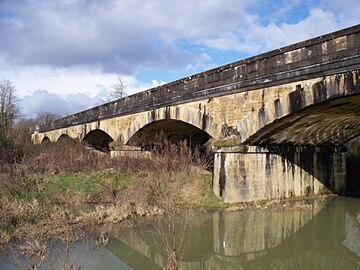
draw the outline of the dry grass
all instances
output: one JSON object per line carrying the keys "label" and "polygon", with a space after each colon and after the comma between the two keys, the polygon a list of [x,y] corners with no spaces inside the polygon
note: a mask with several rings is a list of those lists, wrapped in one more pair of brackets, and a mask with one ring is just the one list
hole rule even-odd
{"label": "dry grass", "polygon": [[[190,149],[185,142],[175,145],[163,138],[159,137],[150,158],[128,158],[124,157],[112,159],[106,154],[88,148],[76,141],[68,140],[27,147],[21,156],[21,162],[0,162],[0,247],[10,246],[15,258],[22,258],[19,264],[25,269],[37,269],[45,263],[50,266],[55,260],[49,253],[49,242],[59,241],[65,246],[64,257],[55,259],[61,262],[61,269],[80,269],[79,262],[68,262],[70,247],[83,238],[83,232],[94,226],[124,222],[136,216],[155,218],[165,212],[171,223],[178,210],[178,205],[200,205],[218,203],[211,195],[211,175],[206,170],[210,165],[208,157],[201,155],[198,149]],[[174,246],[170,252],[169,263],[170,269],[176,269],[176,257],[180,247]],[[168,240],[168,244],[176,242]]]}
{"label": "dry grass", "polygon": [[[0,203],[0,245],[4,246],[16,242],[21,243],[26,242],[33,243],[36,239],[42,243],[51,238],[56,237],[65,241],[67,236],[74,238],[73,234],[85,226],[121,222],[135,216],[153,216],[163,212],[163,209],[169,209],[176,204],[199,204],[206,199],[206,194],[211,192],[211,186],[203,179],[209,179],[209,173],[205,171],[208,165],[207,160],[199,155],[199,151],[190,149],[184,142],[177,146],[165,141],[156,143],[155,149],[150,158],[126,158],[110,159],[108,155],[84,147],[81,143],[68,140],[34,146],[31,151],[24,154],[21,164],[1,164],[0,179],[1,198]],[[40,247],[35,243],[33,247]]]}
{"label": "dry grass", "polygon": [[53,174],[62,173],[86,172],[99,169],[103,169],[111,166],[111,161],[108,156],[99,152],[94,150],[90,151],[79,142],[69,139],[64,139],[56,143],[50,143],[50,142],[34,146],[31,152],[26,154],[24,157],[23,163],[30,172],[45,173],[45,172]]}
{"label": "dry grass", "polygon": [[88,211],[83,211],[78,215],[77,220],[84,225],[94,225],[113,224],[121,222],[129,219],[135,216],[148,217],[152,217],[163,213],[163,210],[156,206],[138,204],[126,203],[128,204],[123,204],[105,205],[107,206],[100,205],[96,206],[94,210]]}

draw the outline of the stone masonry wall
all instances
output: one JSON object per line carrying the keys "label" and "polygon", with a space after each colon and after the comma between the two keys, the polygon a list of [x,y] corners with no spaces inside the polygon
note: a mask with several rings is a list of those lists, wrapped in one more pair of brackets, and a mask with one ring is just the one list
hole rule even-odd
{"label": "stone masonry wall", "polygon": [[215,194],[225,202],[233,203],[240,202],[247,202],[295,197],[304,197],[326,193],[340,193],[344,192],[346,177],[345,153],[337,152],[309,150],[298,149],[293,151],[275,153],[256,147],[250,147],[245,151],[232,149],[232,151],[223,149],[215,153],[214,163],[213,190]]}
{"label": "stone masonry wall", "polygon": [[360,64],[360,25],[355,26],[309,40],[301,42],[250,58],[216,68],[154,88],[78,113],[62,118],[47,126],[41,126],[38,131],[42,132],[101,120],[159,108],[194,101],[208,99],[215,97],[293,82],[350,70],[355,66]]}

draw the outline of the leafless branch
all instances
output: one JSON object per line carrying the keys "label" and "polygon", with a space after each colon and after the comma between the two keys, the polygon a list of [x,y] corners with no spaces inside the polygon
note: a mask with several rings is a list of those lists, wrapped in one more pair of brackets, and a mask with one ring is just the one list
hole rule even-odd
{"label": "leafless branch", "polygon": [[112,90],[112,94],[111,92],[110,97],[111,100],[118,99],[119,99],[125,96],[126,95],[125,91],[124,91],[127,86],[126,87],[125,83],[120,76],[119,76],[116,83],[115,83],[111,86]]}

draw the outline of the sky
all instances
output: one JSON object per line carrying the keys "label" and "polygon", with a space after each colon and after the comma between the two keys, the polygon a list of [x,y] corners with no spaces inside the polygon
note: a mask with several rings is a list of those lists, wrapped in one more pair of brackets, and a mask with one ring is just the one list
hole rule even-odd
{"label": "sky", "polygon": [[287,45],[334,31],[360,23],[360,0],[160,0],[0,0],[0,80],[10,80],[16,88],[23,116],[31,119],[41,112],[49,112],[65,115],[81,111],[108,101],[113,84],[120,78],[126,85],[125,91],[128,95],[215,67],[236,61]]}

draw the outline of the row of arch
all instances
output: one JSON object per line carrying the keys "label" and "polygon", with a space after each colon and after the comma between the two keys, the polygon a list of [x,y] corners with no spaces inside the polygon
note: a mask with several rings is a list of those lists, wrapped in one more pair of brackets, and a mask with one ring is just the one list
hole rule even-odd
{"label": "row of arch", "polygon": [[[211,138],[221,139],[231,133],[236,135],[241,143],[248,145],[258,145],[262,146],[277,145],[288,145],[337,146],[345,143],[360,134],[360,70],[325,77],[313,83],[304,83],[296,85],[292,91],[267,102],[260,107],[255,109],[241,120],[234,122],[228,128],[226,119],[216,116],[222,106],[227,107],[226,103],[213,107],[199,103],[199,108],[188,106],[175,106],[165,107],[141,113],[132,120],[124,133],[123,143],[126,145],[148,147],[158,133],[163,132],[169,140],[175,143],[185,139],[193,145],[202,145]],[[98,126],[93,129],[76,135],[81,140],[98,149],[106,149],[112,141],[118,140],[118,133],[111,134]],[[57,141],[68,134],[64,128],[65,133],[57,138],[51,137],[45,137],[42,141],[50,140]],[[236,119],[236,115],[229,115],[231,117]]]}
{"label": "row of arch", "polygon": [[[293,145],[305,143],[305,145],[341,145],[354,138],[360,134],[360,95],[347,96],[348,97],[331,100],[316,106],[312,106],[292,114],[285,116],[262,127],[245,141],[246,144],[264,146],[289,144]],[[139,146],[145,148],[149,148],[157,135],[162,132],[173,143],[178,143],[179,141],[186,140],[193,146],[202,145],[206,143],[209,139],[214,138],[208,132],[184,121],[171,119],[164,119],[151,122],[138,130],[133,136],[126,141],[121,143],[131,146]],[[98,128],[89,131],[83,138],[76,138],[98,150],[108,151],[111,142],[118,140],[105,131]],[[71,137],[67,134],[62,134],[56,139],[52,138],[52,141],[60,141]],[[49,137],[45,136],[41,142],[45,142],[50,141]]]}
{"label": "row of arch", "polygon": [[[152,122],[139,129],[127,142],[119,142],[131,146],[139,146],[146,149],[151,148],[151,145],[159,134],[164,134],[168,140],[175,144],[185,139],[192,146],[204,145],[211,137],[206,131],[200,129],[195,126],[180,120],[165,119]],[[105,151],[109,151],[110,143],[114,142],[116,139],[114,138],[104,130],[98,128],[88,132],[81,140],[84,143],[98,150]],[[67,134],[62,134],[54,141],[61,141],[71,139],[79,139],[77,138],[72,138]],[[46,135],[41,142],[42,143],[51,141]]]}

